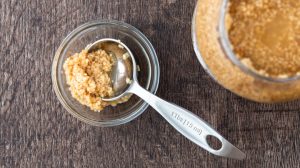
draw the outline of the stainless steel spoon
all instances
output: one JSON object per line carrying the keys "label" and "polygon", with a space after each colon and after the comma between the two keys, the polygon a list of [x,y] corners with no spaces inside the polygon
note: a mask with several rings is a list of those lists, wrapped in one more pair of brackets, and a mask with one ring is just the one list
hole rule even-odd
{"label": "stainless steel spoon", "polygon": [[[139,85],[137,78],[137,66],[133,55],[128,47],[123,43],[119,40],[107,38],[99,40],[92,44],[87,46],[86,49],[90,52],[99,49],[103,49],[111,55],[115,61],[112,72],[111,73],[111,77],[115,94],[113,97],[104,97],[103,100],[106,101],[115,101],[128,94],[134,94],[138,96],[144,100],[158,112],[178,131],[187,138],[198,145],[211,153],[216,155],[241,160],[247,156],[237,148],[230,143],[216,131],[207,123],[203,120],[191,112],[185,109],[174,104],[168,102],[154,95]],[[207,139],[208,136],[212,136],[218,139],[222,143],[222,147],[219,149],[214,149],[208,144]]]}

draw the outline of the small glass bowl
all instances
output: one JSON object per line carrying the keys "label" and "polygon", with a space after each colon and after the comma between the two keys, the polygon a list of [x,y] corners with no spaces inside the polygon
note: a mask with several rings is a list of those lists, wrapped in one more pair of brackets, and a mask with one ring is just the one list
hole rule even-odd
{"label": "small glass bowl", "polygon": [[98,20],[89,22],[80,26],[70,33],[63,41],[57,51],[54,58],[52,68],[52,78],[54,90],[59,100],[66,110],[78,119],[91,125],[104,127],[121,125],[130,122],[144,112],[149,105],[136,96],[132,96],[127,103],[120,104],[115,107],[108,107],[100,112],[96,112],[89,109],[89,107],[82,105],[76,100],[72,96],[69,90],[69,87],[66,82],[65,74],[63,69],[63,65],[66,59],[74,54],[79,52],[89,44],[103,38],[111,38],[118,39],[127,45],[134,55],[138,66],[139,66],[138,79],[139,83],[146,89],[155,94],[158,88],[159,83],[160,69],[158,59],[155,51],[149,40],[136,28],[128,24],[122,22],[110,20]]}

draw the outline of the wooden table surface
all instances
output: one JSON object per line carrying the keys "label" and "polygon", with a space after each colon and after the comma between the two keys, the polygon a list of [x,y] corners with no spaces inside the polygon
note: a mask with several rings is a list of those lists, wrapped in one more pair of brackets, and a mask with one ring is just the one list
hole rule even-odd
{"label": "wooden table surface", "polygon": [[[222,167],[227,168],[284,167],[289,168],[300,167],[300,101],[274,105],[262,104],[251,102],[234,95],[217,84],[204,72],[194,53],[190,35],[191,19],[196,0],[40,0],[0,0],[0,6],[0,155],[0,167],[94,167],[114,168],[121,167],[160,167],[167,168],[171,167],[188,168],[199,167],[211,168]],[[97,19],[114,19],[124,21],[133,25],[145,33],[156,49],[160,61],[161,71],[161,82],[157,95],[189,109],[210,123],[229,140],[247,154],[247,159],[239,161],[217,157],[210,154],[186,139],[173,129],[160,115],[150,108],[137,119],[123,126],[108,128],[93,127],[79,121],[66,112],[56,97],[52,88],[51,75],[51,66],[54,54],[60,43],[74,28],[88,21]]]}

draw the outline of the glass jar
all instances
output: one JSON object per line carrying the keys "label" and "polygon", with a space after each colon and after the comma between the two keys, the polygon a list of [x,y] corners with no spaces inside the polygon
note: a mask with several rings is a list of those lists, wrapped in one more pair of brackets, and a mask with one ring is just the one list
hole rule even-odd
{"label": "glass jar", "polygon": [[194,13],[192,25],[192,35],[194,48],[199,61],[210,76],[218,82],[222,86],[234,93],[245,98],[258,102],[266,102],[268,103],[288,101],[300,98],[300,76],[281,78],[266,77],[252,70],[240,62],[240,61],[235,55],[231,48],[229,40],[227,36],[227,31],[225,25],[225,17],[227,10],[228,0],[198,0]]}

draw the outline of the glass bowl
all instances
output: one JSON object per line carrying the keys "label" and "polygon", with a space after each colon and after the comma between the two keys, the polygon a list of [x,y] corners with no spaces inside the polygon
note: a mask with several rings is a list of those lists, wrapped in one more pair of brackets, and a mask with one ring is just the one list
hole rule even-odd
{"label": "glass bowl", "polygon": [[149,105],[136,96],[132,96],[127,103],[120,104],[115,107],[108,107],[100,112],[95,112],[89,109],[89,107],[82,105],[76,100],[72,96],[69,90],[69,87],[66,82],[65,74],[63,68],[64,61],[75,53],[78,53],[88,45],[102,38],[110,38],[119,39],[127,45],[134,55],[138,66],[139,66],[138,79],[139,83],[146,89],[155,94],[158,88],[159,83],[160,69],[158,59],[155,51],[149,40],[136,28],[128,24],[122,22],[110,20],[98,20],[89,22],[80,26],[73,31],[63,40],[56,53],[53,61],[52,70],[52,77],[53,87],[56,94],[63,107],[76,118],[91,125],[104,127],[111,126],[115,126],[127,123],[133,120],[146,110]]}

